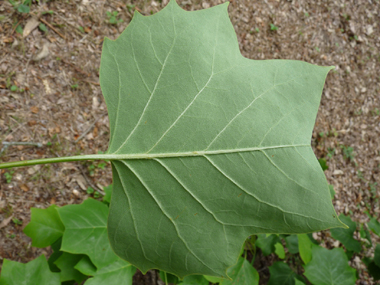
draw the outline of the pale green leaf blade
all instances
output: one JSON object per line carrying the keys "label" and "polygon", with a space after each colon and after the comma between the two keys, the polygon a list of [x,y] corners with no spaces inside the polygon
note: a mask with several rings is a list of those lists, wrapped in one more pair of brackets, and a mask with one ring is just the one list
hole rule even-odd
{"label": "pale green leaf blade", "polygon": [[85,285],[94,285],[113,284],[128,285],[132,285],[132,278],[136,271],[136,268],[127,262],[119,259],[118,260],[100,269],[96,272],[92,278],[88,279],[85,283]]}
{"label": "pale green leaf blade", "polygon": [[233,267],[229,268],[227,273],[232,280],[227,280],[225,279],[219,284],[224,285],[258,285],[259,283],[259,275],[257,271],[245,258],[239,257],[238,261]]}
{"label": "pale green leaf blade", "polygon": [[92,199],[88,199],[79,205],[67,205],[58,209],[58,212],[62,221],[65,226],[65,230],[62,241],[61,250],[67,252],[75,254],[84,254],[88,255],[92,262],[99,268],[106,266],[119,259],[111,249],[107,234],[107,225],[108,207],[103,203]]}
{"label": "pale green leaf blade", "polygon": [[4,260],[1,273],[0,282],[1,285],[21,285],[19,284],[28,285],[43,284],[56,285],[60,285],[60,274],[51,272],[48,265],[47,261],[44,255],[42,255],[37,258],[25,264],[5,259]]}
{"label": "pale green leaf blade", "polygon": [[356,280],[356,270],[352,268],[348,265],[348,260],[342,248],[335,248],[331,250],[321,247],[317,246],[312,248],[312,259],[305,267],[305,275],[313,284],[324,285],[354,285]]}
{"label": "pale green leaf blade", "polygon": [[45,209],[31,208],[31,222],[23,229],[24,233],[32,239],[32,246],[43,248],[48,246],[54,243],[57,239],[61,237],[64,231],[64,226],[59,216],[57,210],[58,208],[55,204]]}
{"label": "pale green leaf blade", "polygon": [[144,272],[155,267],[182,277],[189,274],[201,274],[226,277],[226,269],[236,262],[242,244],[249,235],[263,233],[303,233],[341,226],[333,208],[326,179],[310,146],[311,136],[325,78],[331,67],[320,67],[298,61],[279,60],[255,61],[244,58],[240,53],[235,33],[227,14],[227,4],[196,12],[185,12],[172,0],[165,9],[153,16],[143,17],[136,13],[128,28],[116,41],[105,40],[101,61],[100,80],[109,113],[111,137],[108,153],[111,157],[113,172],[113,188],[109,220],[109,234],[112,247],[118,255],[136,265]]}
{"label": "pale green leaf blade", "polygon": [[298,238],[299,251],[301,258],[305,264],[307,264],[311,261],[312,257],[312,248],[315,246],[310,239],[307,234],[300,234],[299,233]]}
{"label": "pale green leaf blade", "polygon": [[279,242],[275,244],[275,252],[277,256],[281,259],[284,259],[285,257],[285,251],[283,245]]}

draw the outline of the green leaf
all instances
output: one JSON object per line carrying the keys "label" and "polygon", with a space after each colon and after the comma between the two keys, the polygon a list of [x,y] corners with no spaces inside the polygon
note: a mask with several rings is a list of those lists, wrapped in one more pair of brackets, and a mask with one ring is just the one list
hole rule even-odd
{"label": "green leaf", "polygon": [[224,279],[212,276],[204,275],[204,278],[210,282],[213,283],[218,284],[216,283],[221,283]]}
{"label": "green leaf", "polygon": [[179,285],[209,285],[209,281],[206,279],[201,275],[189,275],[188,277],[187,275]]}
{"label": "green leaf", "polygon": [[321,167],[323,171],[328,170],[328,167],[327,162],[325,158],[322,158],[318,159],[318,161],[319,162]]}
{"label": "green leaf", "polygon": [[314,245],[310,239],[307,234],[300,234],[299,233],[298,238],[299,251],[301,258],[305,264],[307,264],[311,261],[312,257],[312,248],[316,246],[317,245]]}
{"label": "green leaf", "polygon": [[290,268],[288,264],[281,262],[274,262],[269,268],[270,273],[270,277],[268,285],[279,285],[277,284],[285,285],[294,285],[295,283],[295,278],[297,277],[299,278],[297,274]]}
{"label": "green leaf", "polygon": [[329,184],[330,196],[331,194],[331,199],[334,199],[334,197],[336,193],[334,189],[333,185]]}
{"label": "green leaf", "polygon": [[61,282],[74,280],[78,283],[80,283],[88,277],[73,267],[83,258],[83,255],[77,255],[65,252],[63,252],[63,254],[54,262],[61,271],[60,276],[60,280]]}
{"label": "green leaf", "polygon": [[44,25],[46,24],[40,23],[39,25],[39,29],[44,32],[46,33],[48,30],[46,26]]}
{"label": "green leaf", "polygon": [[377,244],[375,249],[374,260],[375,264],[379,267],[380,267],[380,244]]}
{"label": "green leaf", "polygon": [[92,263],[88,256],[83,256],[79,262],[74,266],[74,268],[85,275],[89,276],[93,276],[95,275],[97,270],[96,266]]}
{"label": "green leaf", "polygon": [[361,246],[360,242],[353,238],[353,235],[356,230],[357,226],[355,222],[353,222],[349,216],[346,216],[342,214],[338,218],[350,227],[347,229],[340,228],[332,229],[330,231],[333,238],[340,241],[346,248],[347,250],[356,252],[360,252],[361,250]]}
{"label": "green leaf", "polygon": [[297,235],[290,235],[286,237],[285,236],[286,246],[288,250],[291,254],[295,254],[299,252],[298,245],[298,239]]}
{"label": "green leaf", "polygon": [[257,239],[256,242],[257,247],[259,247],[262,251],[264,256],[266,256],[274,252],[275,252],[275,244],[279,242],[280,242],[280,238],[276,235],[273,234],[271,235],[266,236],[265,234],[260,234]]}
{"label": "green leaf", "polygon": [[374,279],[375,281],[380,280],[380,267],[376,265],[374,261],[373,261],[368,264],[368,270],[370,274]]}
{"label": "green leaf", "polygon": [[18,4],[17,10],[18,12],[23,13],[29,13],[30,11],[30,7],[28,5],[20,4],[19,6]]}
{"label": "green leaf", "polygon": [[380,236],[380,222],[376,219],[373,217],[372,217],[369,222],[368,225],[369,229],[374,233],[379,236]]}
{"label": "green leaf", "polygon": [[21,285],[19,284],[28,285],[43,284],[56,285],[54,284],[60,285],[60,278],[58,273],[52,273],[49,269],[48,264],[44,255],[42,255],[37,258],[25,264],[12,261],[5,259],[4,260],[1,273],[0,282],[1,285]]}
{"label": "green leaf", "polygon": [[293,284],[298,285],[305,285],[305,283],[295,278],[294,281],[296,282]]}
{"label": "green leaf", "polygon": [[93,278],[88,279],[84,285],[94,285],[115,284],[132,285],[132,278],[136,271],[136,268],[127,262],[119,259],[108,265],[102,268],[97,271]]}
{"label": "green leaf", "polygon": [[63,235],[61,250],[75,254],[87,254],[95,266],[99,269],[119,259],[118,258],[111,249],[107,234],[107,225],[108,207],[103,203],[92,199],[88,199],[79,205],[67,205],[57,210],[65,227],[65,231]]}
{"label": "green leaf", "polygon": [[305,271],[304,275],[308,278],[311,283],[321,285],[351,285],[355,284],[356,278],[356,270],[352,268],[348,265],[348,260],[342,248],[335,248],[331,250],[321,247],[317,246],[312,248],[312,260],[305,267]]}
{"label": "green leaf", "polygon": [[310,142],[324,82],[330,67],[321,67],[298,61],[286,60],[253,61],[243,57],[240,52],[235,32],[228,16],[226,4],[200,11],[185,12],[172,0],[165,9],[153,16],[144,17],[137,12],[125,32],[115,42],[105,38],[101,60],[100,81],[109,113],[111,137],[106,159],[111,160],[114,186],[108,223],[110,242],[118,255],[136,265],[143,273],[154,267],[183,277],[189,274],[201,274],[226,277],[226,269],[236,262],[241,246],[249,235],[263,233],[301,233],[342,226],[333,208],[326,178],[310,146]]}
{"label": "green leaf", "polygon": [[285,251],[283,245],[279,242],[278,241],[275,245],[275,252],[277,256],[281,259],[284,259],[285,257]]}
{"label": "green leaf", "polygon": [[109,185],[105,187],[104,188],[105,196],[103,197],[103,201],[107,203],[110,203],[111,199],[112,192],[113,186],[111,183],[110,185]]}
{"label": "green leaf", "polygon": [[62,238],[59,238],[58,240],[51,245],[51,250],[52,248],[53,252],[50,256],[48,260],[48,264],[51,271],[54,272],[60,272],[60,270],[55,263],[55,262],[63,253],[64,252],[60,251],[61,246]]}
{"label": "green leaf", "polygon": [[177,284],[179,280],[177,279],[179,278],[169,273],[162,271],[161,272],[160,270],[159,275],[161,279],[165,284],[169,283],[173,284]]}
{"label": "green leaf", "polygon": [[32,246],[42,248],[46,247],[53,244],[57,240],[62,236],[65,229],[63,224],[59,216],[57,210],[58,208],[55,204],[46,209],[31,208],[31,221],[24,229],[24,233],[32,239]]}
{"label": "green leaf", "polygon": [[255,268],[248,262],[245,258],[239,257],[238,262],[232,267],[228,269],[227,273],[229,277],[233,280],[228,280],[224,279],[219,283],[222,285],[258,285],[259,283],[259,275]]}

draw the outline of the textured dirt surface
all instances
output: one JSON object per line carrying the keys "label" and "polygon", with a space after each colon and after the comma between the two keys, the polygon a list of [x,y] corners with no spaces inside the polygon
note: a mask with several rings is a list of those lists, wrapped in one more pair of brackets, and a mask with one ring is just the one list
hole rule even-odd
{"label": "textured dirt surface", "polygon": [[[242,53],[245,57],[253,59],[290,59],[303,60],[315,64],[336,67],[328,75],[311,143],[318,158],[325,158],[329,168],[325,172],[329,183],[333,185],[336,193],[333,203],[338,213],[350,214],[353,220],[363,223],[369,220],[366,213],[379,218],[380,147],[380,4],[377,0],[323,1],[230,0],[229,15],[236,31]],[[102,43],[105,36],[114,39],[125,29],[136,9],[146,16],[156,12],[166,5],[167,1],[78,1],[34,1],[28,14],[18,14],[8,1],[0,1],[0,162],[95,153],[106,150],[109,136],[108,119],[99,84],[99,67]],[[110,164],[104,165],[100,162],[87,163],[64,163],[1,171],[0,182],[0,257],[23,262],[27,262],[42,253],[49,254],[49,249],[32,249],[30,240],[21,232],[30,219],[30,207],[46,208],[51,204],[63,205],[79,203],[88,196],[86,188],[100,189],[112,182]],[[374,255],[370,250],[354,256],[349,263],[360,272],[357,284],[374,284],[361,261],[362,257]],[[185,10],[196,10],[210,7],[226,1],[189,1],[177,1]],[[262,285],[269,279],[268,267],[274,259],[268,258],[257,264]],[[313,235],[328,247],[338,246],[327,231]],[[118,11],[123,22],[113,25],[109,23],[106,12]],[[135,284],[154,284],[154,273],[146,277],[136,276]],[[33,17],[38,24],[45,24],[48,32],[33,28]],[[18,145],[19,141],[31,145]]]}

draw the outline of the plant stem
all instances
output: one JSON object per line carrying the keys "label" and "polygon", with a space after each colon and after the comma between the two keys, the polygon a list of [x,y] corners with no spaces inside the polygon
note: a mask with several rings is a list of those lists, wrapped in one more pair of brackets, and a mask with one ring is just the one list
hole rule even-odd
{"label": "plant stem", "polygon": [[60,163],[61,162],[80,161],[85,160],[109,160],[116,159],[109,155],[100,154],[98,155],[83,155],[79,156],[63,157],[47,158],[31,160],[21,161],[17,161],[2,163],[0,163],[0,169],[17,167],[28,166],[36,165],[41,164]]}

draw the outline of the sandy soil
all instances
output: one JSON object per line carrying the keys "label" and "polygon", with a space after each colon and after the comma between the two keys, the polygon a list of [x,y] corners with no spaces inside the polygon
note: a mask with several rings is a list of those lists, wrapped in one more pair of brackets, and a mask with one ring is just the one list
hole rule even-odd
{"label": "sandy soil", "polygon": [[[262,1],[232,0],[229,7],[230,17],[237,33],[242,55],[252,59],[290,59],[303,60],[314,64],[337,67],[328,75],[313,136],[312,145],[318,158],[325,158],[329,169],[325,172],[329,183],[335,186],[336,195],[333,203],[338,213],[350,214],[354,221],[367,222],[366,211],[379,218],[380,145],[380,3],[375,0],[338,1],[268,0]],[[109,134],[106,106],[99,85],[99,66],[102,44],[105,35],[113,40],[121,33],[130,21],[136,8],[145,16],[159,11],[168,1],[133,1],[70,0],[66,1],[34,1],[28,14],[18,14],[8,1],[0,1],[0,142],[27,142],[33,145],[1,145],[0,161],[6,161],[96,153],[107,149]],[[111,183],[111,172],[109,163],[105,167],[99,162],[56,164],[2,171],[0,181],[0,257],[23,262],[27,262],[42,253],[48,254],[49,250],[32,248],[30,239],[22,233],[22,228],[30,221],[30,207],[46,208],[51,204],[63,205],[81,202],[88,195],[85,190],[89,187],[99,189]],[[349,263],[359,271],[358,284],[374,284],[361,261],[362,256],[374,254],[369,251],[353,257]],[[210,7],[226,1],[189,1],[177,1],[186,11]],[[264,282],[268,278],[271,259],[267,259],[260,266],[260,276]],[[118,11],[123,22],[113,25],[109,23],[106,12]],[[314,234],[329,247],[338,246],[329,236],[328,232]],[[138,284],[154,284],[157,279],[154,274],[145,278],[140,275]],[[47,33],[35,26],[42,23],[47,27]],[[15,223],[12,218],[20,220],[22,225]]]}

